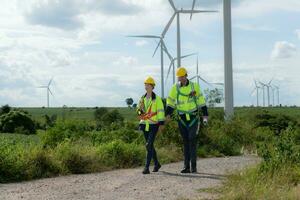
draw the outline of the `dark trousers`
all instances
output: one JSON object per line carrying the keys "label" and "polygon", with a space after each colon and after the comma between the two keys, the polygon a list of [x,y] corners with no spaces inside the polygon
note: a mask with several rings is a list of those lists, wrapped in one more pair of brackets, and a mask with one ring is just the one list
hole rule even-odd
{"label": "dark trousers", "polygon": [[[198,126],[199,120],[198,120],[190,127],[186,127],[183,123],[179,121],[178,123],[180,132],[183,140],[184,146],[184,167],[186,168],[190,168],[191,165],[192,169],[196,169],[197,165],[197,138]],[[187,126],[188,125],[192,119],[189,121],[185,121]]]}
{"label": "dark trousers", "polygon": [[149,131],[145,131],[145,125],[141,124],[139,129],[143,131],[146,144],[147,155],[146,158],[145,168],[149,168],[152,159],[152,157],[154,161],[154,165],[157,166],[159,165],[158,158],[157,160],[157,155],[156,151],[154,147],[154,143],[156,135],[158,131],[158,125],[151,125],[150,124]]}

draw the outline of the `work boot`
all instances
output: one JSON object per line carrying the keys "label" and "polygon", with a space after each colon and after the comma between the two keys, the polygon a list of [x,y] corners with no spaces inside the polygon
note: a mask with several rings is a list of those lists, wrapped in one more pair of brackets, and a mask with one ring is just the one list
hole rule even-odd
{"label": "work boot", "polygon": [[192,168],[191,172],[193,173],[197,173],[197,168]]}
{"label": "work boot", "polygon": [[186,167],[180,171],[182,172],[180,173],[191,173],[190,168],[186,168]]}
{"label": "work boot", "polygon": [[141,172],[144,174],[150,174],[149,168],[143,168],[145,169]]}
{"label": "work boot", "polygon": [[156,166],[154,166],[153,172],[158,172],[161,167],[161,165],[159,164]]}

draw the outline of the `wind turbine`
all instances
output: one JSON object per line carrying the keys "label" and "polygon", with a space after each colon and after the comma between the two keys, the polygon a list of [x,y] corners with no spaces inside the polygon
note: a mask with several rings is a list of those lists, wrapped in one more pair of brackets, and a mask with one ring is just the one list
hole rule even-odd
{"label": "wind turbine", "polygon": [[[225,118],[229,119],[233,116],[234,112],[233,91],[233,81],[232,60],[232,38],[231,17],[231,0],[223,0],[223,15],[224,37],[224,78],[225,86],[225,106],[224,104]],[[192,9],[193,12],[194,5],[195,7],[196,0],[193,0]],[[191,14],[190,18],[192,18],[192,13]]]}
{"label": "wind turbine", "polygon": [[273,77],[268,83],[267,85],[266,83],[268,97],[268,106],[270,106],[270,89],[271,85],[270,85],[273,80]]}
{"label": "wind turbine", "polygon": [[[209,13],[218,12],[218,11],[200,10],[194,10],[192,7],[192,10],[185,10],[181,8],[180,10],[175,7],[173,0],[168,0],[170,4],[174,11],[174,12],[166,27],[167,29],[164,30],[165,34],[166,33],[168,29],[175,17],[176,15],[177,19],[177,59],[177,67],[179,68],[181,65],[181,46],[180,29],[180,14],[190,14],[192,15],[194,13]],[[190,18],[191,20],[191,17]]]}
{"label": "wind turbine", "polygon": [[265,89],[263,88],[267,87],[267,85],[259,81],[260,85],[261,84],[263,92],[263,107],[265,107]]}
{"label": "wind turbine", "polygon": [[164,97],[164,56],[163,54],[165,46],[164,39],[163,41],[165,33],[164,32],[161,36],[153,35],[141,35],[127,36],[130,37],[144,38],[159,39],[159,43],[158,43],[157,47],[156,47],[152,57],[154,56],[159,46],[161,47],[161,95],[163,99]]}
{"label": "wind turbine", "polygon": [[52,77],[48,83],[49,84],[45,86],[41,86],[37,88],[46,88],[47,92],[47,106],[49,109],[49,92],[53,97],[53,94],[50,89],[50,86],[53,80],[53,79]]}
{"label": "wind turbine", "polygon": [[197,57],[196,72],[196,76],[192,77],[190,80],[192,80],[196,78],[197,78],[197,82],[199,86],[199,79],[208,84],[208,85],[212,85],[204,79],[199,75],[199,71],[198,60],[198,55]]}
{"label": "wind turbine", "polygon": [[252,95],[253,93],[256,89],[257,106],[258,108],[259,106],[259,89],[262,87],[259,87],[256,81],[256,79],[255,81],[254,79],[255,87],[251,93]]}

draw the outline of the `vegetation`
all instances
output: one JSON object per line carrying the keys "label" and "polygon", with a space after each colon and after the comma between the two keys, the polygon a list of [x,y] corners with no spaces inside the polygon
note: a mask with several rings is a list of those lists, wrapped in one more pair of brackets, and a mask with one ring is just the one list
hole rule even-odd
{"label": "vegetation", "polygon": [[[0,119],[17,113],[21,113],[32,121],[37,134],[26,135],[32,131],[19,131],[18,127],[25,127],[24,124],[20,125],[18,120],[5,120],[14,125],[13,133],[0,133],[0,183],[19,181],[77,173],[101,172],[107,170],[140,166],[144,164],[145,156],[144,136],[137,129],[138,123],[134,109],[125,108],[66,108],[56,109],[26,109],[27,112],[10,108],[2,113]],[[266,109],[246,108],[237,108],[235,118],[228,122],[224,121],[222,108],[209,108],[210,118],[208,126],[202,126],[198,135],[199,144],[198,155],[202,157],[239,155],[244,151],[257,152],[262,159],[261,164],[255,168],[231,176],[223,188],[217,189],[222,199],[271,199],[276,195],[280,195],[285,199],[299,197],[299,188],[295,185],[299,183],[300,171],[298,167],[300,163],[299,153],[300,137],[300,113],[298,108],[270,108]],[[182,142],[174,115],[174,120],[167,124],[163,132],[158,135],[155,143],[160,161],[164,163],[182,160]]]}

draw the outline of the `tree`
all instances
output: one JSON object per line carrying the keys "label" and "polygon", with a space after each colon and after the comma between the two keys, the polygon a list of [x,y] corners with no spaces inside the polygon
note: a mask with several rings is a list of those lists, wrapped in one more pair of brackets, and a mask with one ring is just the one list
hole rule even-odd
{"label": "tree", "polygon": [[0,116],[0,130],[1,132],[10,133],[15,133],[30,134],[34,134],[36,133],[35,124],[34,122],[26,112],[19,110],[13,110],[8,113],[4,114]]}
{"label": "tree", "polygon": [[112,123],[121,124],[123,123],[124,119],[124,117],[120,114],[118,110],[115,109],[110,112],[106,113],[102,118],[102,120],[105,126],[108,126],[112,124]]}
{"label": "tree", "polygon": [[10,112],[11,111],[11,107],[7,104],[3,106],[2,106],[0,110],[0,115],[6,114]]}
{"label": "tree", "polygon": [[216,88],[212,90],[207,89],[203,91],[205,92],[203,93],[205,94],[207,103],[209,107],[215,107],[215,104],[221,103],[223,99],[223,93],[220,89]]}
{"label": "tree", "polygon": [[96,121],[101,121],[103,116],[108,113],[108,109],[103,107],[99,107],[101,108],[96,108],[95,113],[94,111],[94,116]]}
{"label": "tree", "polygon": [[125,101],[128,107],[131,108],[131,107],[134,102],[132,98],[129,98],[125,99]]}

